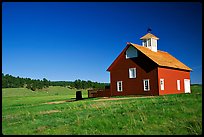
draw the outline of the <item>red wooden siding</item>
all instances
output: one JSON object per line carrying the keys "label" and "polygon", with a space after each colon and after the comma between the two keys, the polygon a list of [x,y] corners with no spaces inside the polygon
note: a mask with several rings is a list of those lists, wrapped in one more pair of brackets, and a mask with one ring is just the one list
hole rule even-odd
{"label": "red wooden siding", "polygon": [[[159,91],[159,95],[169,94],[173,94],[184,93],[184,79],[190,79],[190,72],[188,71],[180,70],[176,69],[166,68],[158,67],[158,83]],[[164,79],[164,90],[161,90],[160,85],[160,79]],[[178,90],[177,89],[177,80],[180,80],[180,91]]]}
{"label": "red wooden siding", "polygon": [[[111,92],[111,96],[124,95],[158,95],[158,83],[157,78],[158,80],[157,73],[157,65],[147,57],[143,54],[140,52],[138,52],[138,57],[130,59],[126,59],[125,57],[125,53],[122,53],[118,60],[111,69],[110,72],[110,80],[111,84],[110,86]],[[149,79],[150,85],[150,91],[144,91],[143,80],[144,79]],[[129,68],[136,68],[136,78],[129,78]],[[122,92],[118,92],[117,89],[117,81],[123,81],[123,82],[122,86],[123,90]]]}

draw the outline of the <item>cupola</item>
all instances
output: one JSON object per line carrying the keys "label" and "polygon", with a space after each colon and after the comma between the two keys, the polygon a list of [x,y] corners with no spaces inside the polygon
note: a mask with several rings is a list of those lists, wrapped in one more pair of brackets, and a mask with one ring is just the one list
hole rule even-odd
{"label": "cupola", "polygon": [[150,49],[155,52],[157,52],[157,40],[159,40],[159,38],[152,34],[151,33],[151,29],[147,29],[149,30],[147,31],[148,33],[139,39],[143,40],[142,41],[142,46],[146,47]]}

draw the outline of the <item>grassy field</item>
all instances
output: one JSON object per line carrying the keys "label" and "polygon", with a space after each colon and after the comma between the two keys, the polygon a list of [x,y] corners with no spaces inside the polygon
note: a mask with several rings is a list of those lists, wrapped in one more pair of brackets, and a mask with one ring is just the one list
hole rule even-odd
{"label": "grassy field", "polygon": [[[191,86],[192,93],[190,94],[168,95],[149,98],[137,98],[129,97],[129,99],[117,100],[101,100],[98,98],[69,102],[62,102],[65,100],[69,100],[75,98],[76,90],[71,90],[67,88],[59,87],[50,87],[49,89],[42,91],[37,91],[33,92],[30,90],[22,88],[2,89],[2,131],[4,135],[19,134],[27,135],[30,134],[34,134],[38,135],[43,134],[79,134],[88,135],[92,134],[101,135],[121,135],[125,134],[148,135],[181,135],[202,134],[202,86]],[[83,93],[83,98],[87,98],[87,92],[86,90],[81,92]],[[57,103],[49,103],[49,102],[60,101]]]}

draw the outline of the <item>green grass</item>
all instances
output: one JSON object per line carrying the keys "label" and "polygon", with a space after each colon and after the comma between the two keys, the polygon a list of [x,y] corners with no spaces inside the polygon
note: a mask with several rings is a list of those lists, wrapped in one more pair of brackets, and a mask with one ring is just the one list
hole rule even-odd
{"label": "green grass", "polygon": [[[193,135],[202,134],[202,86],[195,85],[191,87],[192,93],[190,94],[183,94],[159,96],[151,98],[133,98],[122,100],[94,101],[98,98],[90,99],[86,99],[79,101],[69,102],[58,104],[42,104],[44,103],[53,101],[68,100],[72,98],[75,98],[76,90],[71,90],[67,88],[59,87],[51,87],[45,91],[40,91],[32,92],[29,90],[23,88],[5,89],[2,90],[2,131],[4,135],[17,134],[21,134],[25,135],[30,134],[66,134],[101,135],[121,135],[125,134],[148,135]],[[83,98],[87,98],[87,91],[83,90]]]}

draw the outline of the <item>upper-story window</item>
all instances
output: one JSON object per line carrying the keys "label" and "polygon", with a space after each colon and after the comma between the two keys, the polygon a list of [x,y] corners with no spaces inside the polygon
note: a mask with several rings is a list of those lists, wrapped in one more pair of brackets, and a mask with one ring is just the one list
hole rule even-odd
{"label": "upper-story window", "polygon": [[129,68],[129,78],[136,78],[136,68]]}
{"label": "upper-story window", "polygon": [[138,54],[137,49],[132,46],[130,46],[126,51],[126,59],[137,57],[138,57]]}

